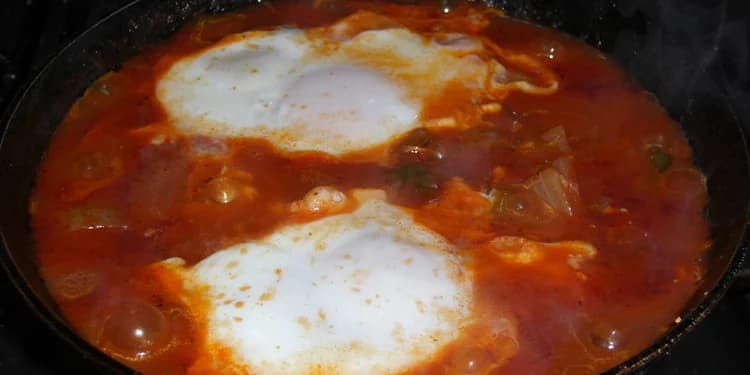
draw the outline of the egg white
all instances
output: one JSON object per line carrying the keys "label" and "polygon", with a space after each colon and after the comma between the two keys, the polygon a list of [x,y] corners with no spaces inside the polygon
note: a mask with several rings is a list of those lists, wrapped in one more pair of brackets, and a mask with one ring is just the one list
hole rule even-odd
{"label": "egg white", "polygon": [[474,54],[482,51],[483,44],[466,36],[454,36],[449,43],[420,35],[405,28],[396,27],[376,30],[365,30],[344,41],[331,37],[328,29],[281,29],[269,31],[255,31],[232,35],[200,53],[180,59],[159,80],[156,93],[177,128],[188,133],[215,136],[264,138],[283,151],[318,151],[337,156],[383,144],[417,127],[424,126],[420,114],[430,98],[443,92],[449,84],[456,82],[478,92],[485,91],[498,64],[485,61]]}
{"label": "egg white", "polygon": [[438,235],[415,223],[408,212],[379,200],[370,200],[353,212],[332,216],[309,223],[284,227],[264,239],[236,245],[220,251],[189,268],[167,264],[184,279],[187,293],[202,293],[202,299],[208,301],[206,351],[231,348],[235,364],[259,374],[315,373],[315,369],[331,374],[389,374],[406,370],[426,360],[461,334],[463,328],[472,318],[472,295],[471,272],[467,271],[451,245]]}

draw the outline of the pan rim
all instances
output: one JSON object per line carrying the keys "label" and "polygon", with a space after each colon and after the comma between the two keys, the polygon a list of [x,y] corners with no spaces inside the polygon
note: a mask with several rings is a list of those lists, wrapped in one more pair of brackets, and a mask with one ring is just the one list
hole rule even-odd
{"label": "pan rim", "polygon": [[[674,345],[703,321],[714,309],[730,288],[750,251],[750,228],[746,225],[724,270],[714,286],[706,291],[700,303],[684,313],[681,321],[673,325],[668,332],[662,335],[653,343],[625,361],[606,371],[605,374],[619,374],[631,372],[643,368],[656,359],[667,353]],[[11,253],[4,230],[0,226],[0,263],[13,284],[14,288],[23,298],[26,304],[45,325],[89,360],[94,360],[96,364],[115,372],[138,374],[138,372],[125,366],[79,336],[64,320],[61,315],[47,308],[38,294],[29,287],[27,279],[20,271],[15,259]],[[132,0],[96,22],[52,55],[40,70],[31,74],[31,79],[21,85],[12,98],[0,117],[3,129],[0,138],[0,151],[4,148],[12,122],[26,97],[38,82],[63,55],[104,24],[137,5],[146,2],[143,0]],[[735,107],[731,106],[733,120],[741,135],[745,160],[750,161],[750,151],[748,147],[748,134],[746,128],[737,116]],[[750,206],[747,206],[744,215],[745,223],[750,222]],[[1,164],[0,169],[4,170],[7,165]],[[747,195],[750,202],[750,191]]]}
{"label": "pan rim", "polygon": [[[10,251],[4,228],[0,227],[0,265],[10,280],[14,288],[34,314],[38,318],[52,331],[60,338],[71,346],[86,359],[92,361],[100,368],[105,368],[112,372],[122,374],[138,374],[140,373],[118,362],[80,336],[64,320],[60,314],[51,310],[42,302],[42,298],[30,287],[27,279],[20,270],[15,258]],[[30,79],[21,85],[8,103],[1,116],[2,133],[0,133],[0,156],[5,145],[12,123],[25,98],[38,82],[65,53],[103,24],[141,2],[141,0],[133,0],[120,7],[93,24],[53,54],[42,66],[39,70],[31,73]],[[0,170],[5,169],[7,164],[0,164]]]}

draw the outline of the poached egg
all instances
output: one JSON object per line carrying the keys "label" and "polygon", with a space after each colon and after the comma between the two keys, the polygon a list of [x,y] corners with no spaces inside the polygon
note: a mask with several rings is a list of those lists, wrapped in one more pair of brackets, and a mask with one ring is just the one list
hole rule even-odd
{"label": "poached egg", "polygon": [[263,31],[252,31],[228,36],[213,46],[177,61],[159,80],[156,90],[157,96],[166,109],[174,126],[185,133],[221,137],[265,138],[283,152],[316,151],[339,156],[385,144],[418,127],[466,126],[453,118],[431,118],[423,112],[434,100],[459,93],[475,116],[485,110],[500,110],[495,101],[500,91],[523,90],[533,93],[549,92],[525,82],[518,82],[520,75],[511,75],[481,40],[469,35],[453,33],[421,34],[399,25],[394,21],[375,29],[355,25],[376,17],[381,25],[383,16],[358,13],[329,26],[309,29],[285,28]]}
{"label": "poached egg", "polygon": [[[221,250],[189,268],[176,258],[160,263],[165,271],[177,274],[184,282],[186,301],[202,300],[190,308],[205,320],[207,336],[204,351],[218,373],[229,367],[259,374],[324,373],[329,374],[386,374],[404,371],[423,362],[461,335],[463,328],[472,321],[472,277],[453,247],[440,236],[415,222],[406,210],[372,198],[353,212],[326,217],[309,223],[288,225],[261,239],[240,244]],[[230,363],[216,359],[228,350],[232,353]]]}

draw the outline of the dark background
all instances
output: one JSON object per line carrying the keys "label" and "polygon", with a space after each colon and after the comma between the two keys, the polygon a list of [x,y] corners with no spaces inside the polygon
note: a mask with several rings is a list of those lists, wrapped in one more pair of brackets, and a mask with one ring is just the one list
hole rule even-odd
{"label": "dark background", "polygon": [[[498,4],[519,15],[539,20],[567,30],[576,36],[604,50],[621,56],[633,46],[639,46],[642,54],[623,62],[626,69],[637,72],[639,59],[658,58],[660,53],[680,54],[684,64],[638,74],[645,86],[663,94],[662,101],[680,102],[679,97],[685,93],[670,89],[670,83],[696,79],[699,72],[708,70],[733,102],[738,115],[744,124],[750,124],[750,13],[745,1],[648,0],[612,0],[618,9],[603,7],[591,13],[591,19],[583,18],[572,24],[554,24],[555,14],[538,13],[544,4],[564,3],[585,6],[587,2],[580,0],[557,1],[551,0],[496,0]],[[0,0],[0,109],[5,110],[14,94],[64,45],[97,21],[130,0]],[[642,371],[642,375],[681,374],[750,374],[750,272],[745,271],[711,314],[692,332],[683,338],[666,357],[661,358]],[[96,369],[39,321],[16,291],[4,273],[0,271],[0,374],[95,374]],[[626,22],[634,32],[603,33],[590,31],[586,26],[610,16],[612,12],[619,12],[616,22]],[[655,8],[658,19],[643,17],[637,9]],[[680,108],[669,108],[679,113]],[[596,6],[607,3],[599,1]]]}

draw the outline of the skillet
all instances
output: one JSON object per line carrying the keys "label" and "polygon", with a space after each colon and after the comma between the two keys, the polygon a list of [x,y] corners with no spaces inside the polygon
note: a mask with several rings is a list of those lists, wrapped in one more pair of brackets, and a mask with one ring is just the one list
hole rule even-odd
{"label": "skillet", "polygon": [[[745,123],[732,96],[725,70],[718,58],[719,45],[723,37],[728,2],[710,5],[708,1],[632,1],[496,0],[489,4],[505,9],[509,14],[567,32],[612,55],[649,90],[655,93],[672,117],[680,123],[695,152],[695,162],[707,176],[710,200],[706,210],[713,246],[704,259],[708,272],[695,294],[685,307],[681,321],[650,347],[609,371],[619,374],[640,368],[665,352],[704,318],[732,283],[747,250],[745,240],[750,200],[750,173]],[[130,3],[83,34],[61,51],[15,99],[4,119],[5,129],[0,144],[0,196],[4,197],[0,218],[3,249],[0,259],[14,284],[40,318],[82,355],[105,373],[128,373],[132,372],[77,337],[61,318],[38,273],[33,253],[27,205],[39,163],[54,131],[69,107],[92,81],[150,44],[163,39],[199,15],[223,12],[252,3],[246,0],[178,0],[158,1],[137,0]],[[450,6],[450,2],[443,1],[439,6]],[[716,25],[705,20],[717,19]]]}

